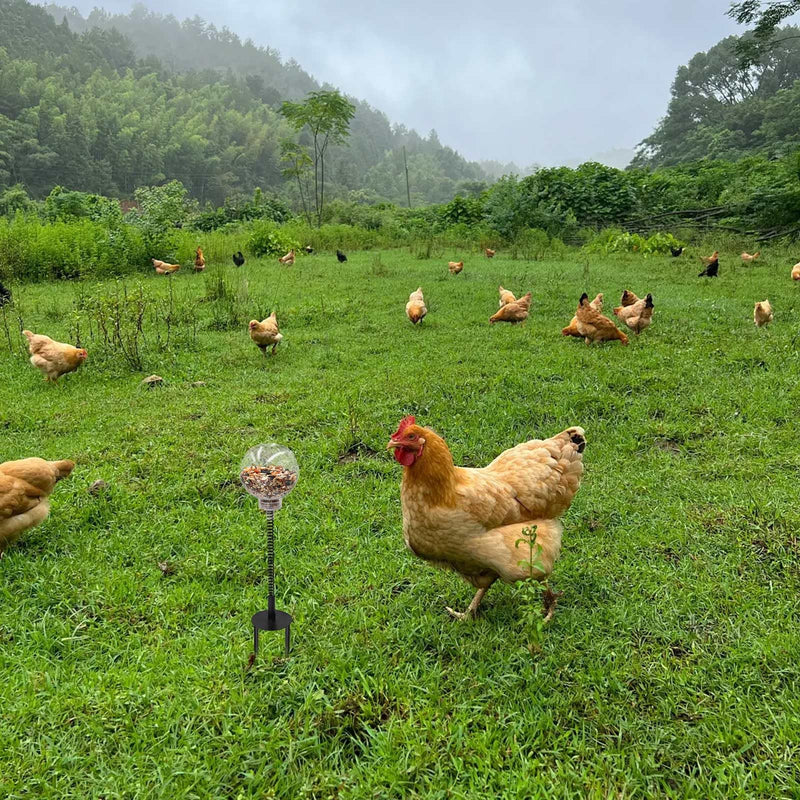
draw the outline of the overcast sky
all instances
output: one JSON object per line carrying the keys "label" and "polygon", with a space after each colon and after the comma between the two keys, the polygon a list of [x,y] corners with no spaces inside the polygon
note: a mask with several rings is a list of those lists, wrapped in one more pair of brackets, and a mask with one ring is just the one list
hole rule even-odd
{"label": "overcast sky", "polygon": [[[144,0],[147,7],[182,18],[196,14],[220,27],[226,25],[243,38],[278,49],[284,59],[294,58],[320,82],[328,82],[384,111],[392,121],[406,124],[424,134],[434,127],[442,141],[469,158],[548,164],[589,157],[614,148],[630,148],[648,135],[665,111],[676,67],[738,28],[725,14],[730,0],[432,0],[412,0],[395,4],[374,0],[226,0]],[[85,16],[95,4],[112,11],[129,12],[132,0],[62,0],[65,6],[75,4]]]}

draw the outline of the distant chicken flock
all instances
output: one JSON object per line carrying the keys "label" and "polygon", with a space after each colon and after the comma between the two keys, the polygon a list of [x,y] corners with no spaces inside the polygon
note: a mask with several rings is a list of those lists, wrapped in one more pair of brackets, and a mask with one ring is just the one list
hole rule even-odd
{"label": "distant chicken flock", "polygon": [[[474,617],[487,590],[497,580],[512,582],[531,577],[546,583],[561,549],[561,518],[579,488],[586,440],[582,427],[570,427],[548,440],[530,440],[506,451],[482,470],[456,467],[445,441],[430,428],[420,427],[411,416],[404,418],[386,446],[403,469],[402,494],[404,540],[411,551],[438,566],[454,570],[477,589],[474,598],[464,613],[446,608],[457,619]],[[76,465],[71,461],[50,462],[35,458],[0,463],[0,552],[23,532],[41,523],[48,516],[50,495],[58,481],[69,476]],[[586,344],[617,341],[628,346],[630,338],[603,312],[604,295],[600,292],[591,301],[584,291],[567,326],[560,331],[563,336],[581,338]],[[89,357],[86,350],[26,330],[31,363],[50,383],[78,369]],[[652,324],[655,306],[652,292],[640,297],[626,288],[612,314],[637,337]],[[488,318],[490,323],[524,323],[531,311],[532,291],[519,297],[500,284],[498,309]],[[282,339],[275,310],[266,319],[249,321],[249,336],[264,355],[274,354]],[[535,570],[522,569],[516,547],[525,531],[535,530],[540,556]],[[421,286],[410,293],[404,312],[411,323],[418,326],[429,314]],[[754,304],[753,322],[759,329],[773,321],[774,313],[769,299]],[[714,278],[719,276],[719,252],[701,258],[704,267],[698,277]],[[174,276],[182,265],[152,258],[153,268],[158,275]],[[551,616],[558,596],[547,588],[544,596],[547,622]],[[193,266],[195,272],[205,271],[206,261],[202,248],[197,246]],[[296,251],[291,249],[277,261],[288,268],[296,264]],[[448,262],[449,273],[455,277],[464,271],[464,260]],[[758,261],[760,253],[740,253],[744,265]],[[11,292],[0,284],[0,306],[11,301]],[[246,263],[240,250],[231,257],[236,268]],[[791,269],[791,279],[800,281],[800,262]],[[347,261],[346,253],[335,251],[339,264]],[[684,247],[672,248],[672,257],[681,257]],[[485,247],[485,258],[494,258],[496,251]],[[315,251],[309,244],[301,250],[308,256]]]}

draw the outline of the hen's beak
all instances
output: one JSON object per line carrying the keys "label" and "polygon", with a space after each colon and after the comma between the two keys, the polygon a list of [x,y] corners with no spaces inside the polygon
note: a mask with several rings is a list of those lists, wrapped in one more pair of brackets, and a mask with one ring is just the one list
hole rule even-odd
{"label": "hen's beak", "polygon": [[401,446],[401,444],[399,441],[391,440],[387,443],[386,450],[391,450]]}

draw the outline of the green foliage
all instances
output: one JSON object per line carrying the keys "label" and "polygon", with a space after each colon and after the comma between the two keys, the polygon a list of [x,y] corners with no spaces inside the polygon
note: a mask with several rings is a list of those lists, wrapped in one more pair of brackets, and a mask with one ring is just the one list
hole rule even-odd
{"label": "green foliage", "polygon": [[212,208],[196,213],[190,220],[192,228],[202,231],[212,231],[228,225],[262,219],[280,223],[288,220],[291,215],[288,209],[282,201],[275,197],[265,197],[260,190],[256,190],[253,199],[231,198],[226,199],[224,205],[218,208]]}
{"label": "green foliage", "polygon": [[637,253],[641,255],[666,255],[670,253],[670,248],[677,248],[682,245],[673,234],[664,232],[657,232],[647,237],[634,233],[625,232],[614,228],[610,228],[602,231],[584,246],[587,252],[607,254],[614,253]]}
{"label": "green foliage", "polygon": [[449,226],[458,224],[462,224],[470,226],[478,224],[484,220],[484,209],[482,200],[478,198],[465,198],[457,195],[454,199],[440,208],[440,214],[444,223]]}
{"label": "green foliage", "polygon": [[298,252],[301,246],[298,240],[292,237],[290,232],[268,221],[261,220],[253,224],[248,241],[248,251],[257,257],[274,256],[281,257],[292,249]]}
{"label": "green foliage", "polygon": [[51,222],[58,221],[69,221],[74,219],[85,218],[95,221],[102,222],[110,226],[117,226],[122,220],[122,213],[118,201],[103,196],[76,191],[69,191],[59,186],[55,186],[45,200],[41,212],[44,219]]}
{"label": "green foliage", "polygon": [[758,63],[763,60],[765,54],[780,44],[780,39],[774,40],[780,24],[800,10],[800,0],[769,0],[765,3],[760,0],[742,0],[731,5],[727,14],[740,24],[755,24],[751,37],[739,41],[737,48],[741,65],[745,68]]}
{"label": "green foliage", "polygon": [[135,198],[138,205],[128,216],[131,223],[141,231],[150,256],[162,259],[174,251],[178,237],[176,230],[187,221],[192,207],[187,200],[187,189],[178,181],[172,181],[162,186],[139,187],[135,192]]}
{"label": "green foliage", "polygon": [[[137,7],[128,15],[113,15],[96,9],[84,20],[74,8],[49,7],[56,20],[39,7],[20,0],[2,0],[0,14],[0,190],[21,183],[32,197],[44,198],[55,185],[111,197],[129,198],[137,187],[178,179],[201,205],[221,206],[228,197],[249,195],[257,186],[282,195],[293,208],[303,208],[294,174],[284,175],[280,144],[294,133],[278,110],[282,101],[294,102],[311,92],[324,96],[316,82],[293,61],[283,62],[275,50],[258,47],[195,17],[184,22]],[[393,127],[385,115],[362,102],[354,102],[349,147],[334,143],[336,129],[325,157],[325,196],[331,198],[367,188],[378,199],[405,200],[405,186],[398,158],[408,148],[414,202],[443,202],[452,198],[458,187],[486,179],[484,172],[432,137],[426,138],[401,126]]]}
{"label": "green foliage", "polygon": [[144,239],[140,231],[128,224],[110,228],[105,222],[96,222],[85,218],[47,223],[19,214],[12,219],[0,219],[0,277],[20,281],[37,281],[81,277],[91,275],[100,277],[123,274],[139,267],[146,262],[148,256]]}
{"label": "green foliage", "polygon": [[544,586],[537,578],[542,576],[544,569],[541,557],[542,546],[537,543],[537,526],[533,525],[522,530],[520,538],[514,544],[526,557],[518,561],[518,565],[528,571],[528,578],[522,582],[518,594],[521,620],[528,633],[528,648],[533,652],[538,648],[544,629],[545,623],[542,612],[542,597]]}
{"label": "green foliage", "polygon": [[18,211],[24,212],[33,209],[33,203],[24,188],[21,184],[16,184],[0,192],[0,217],[7,216],[12,216]]}
{"label": "green foliage", "polygon": [[[285,101],[281,107],[281,113],[295,130],[299,133],[307,129],[311,136],[313,151],[310,158],[313,169],[314,187],[314,205],[318,226],[322,224],[324,209],[325,177],[325,158],[329,145],[343,145],[348,138],[350,123],[355,113],[356,107],[337,91],[318,91],[310,93],[303,102],[295,102]],[[294,173],[300,182],[301,171],[308,158],[299,147],[292,150],[288,147],[284,147],[283,158],[290,161]]]}
{"label": "green foliage", "polygon": [[762,154],[772,158],[781,157],[800,146],[800,128],[797,108],[800,103],[800,29],[789,27],[782,30],[765,50],[760,48],[757,60],[741,60],[741,52],[755,41],[752,34],[727,37],[706,52],[697,53],[688,64],[679,68],[673,85],[667,113],[651,136],[641,143],[633,163],[638,166],[663,166],[708,159],[736,160],[754,154]]}

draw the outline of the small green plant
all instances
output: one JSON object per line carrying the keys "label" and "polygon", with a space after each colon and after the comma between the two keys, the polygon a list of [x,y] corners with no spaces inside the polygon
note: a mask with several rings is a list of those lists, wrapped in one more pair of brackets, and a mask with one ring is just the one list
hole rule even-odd
{"label": "small green plant", "polygon": [[523,544],[527,549],[528,558],[518,561],[518,565],[529,573],[521,588],[522,598],[520,605],[521,615],[526,628],[532,633],[529,649],[533,650],[538,649],[538,643],[544,628],[548,620],[542,613],[542,605],[543,595],[549,590],[539,579],[545,571],[544,565],[540,558],[542,547],[537,542],[537,526],[533,525],[522,530],[520,538],[516,540],[515,547],[519,548]]}
{"label": "small green plant", "polygon": [[106,351],[121,358],[132,371],[141,371],[144,367],[144,318],[153,303],[146,294],[142,285],[137,283],[131,290],[126,284],[117,282],[111,290],[95,295],[81,295],[76,300],[76,312],[72,318],[72,332],[74,340],[79,340],[81,335],[80,325],[81,311],[87,318],[90,339],[100,342]]}

